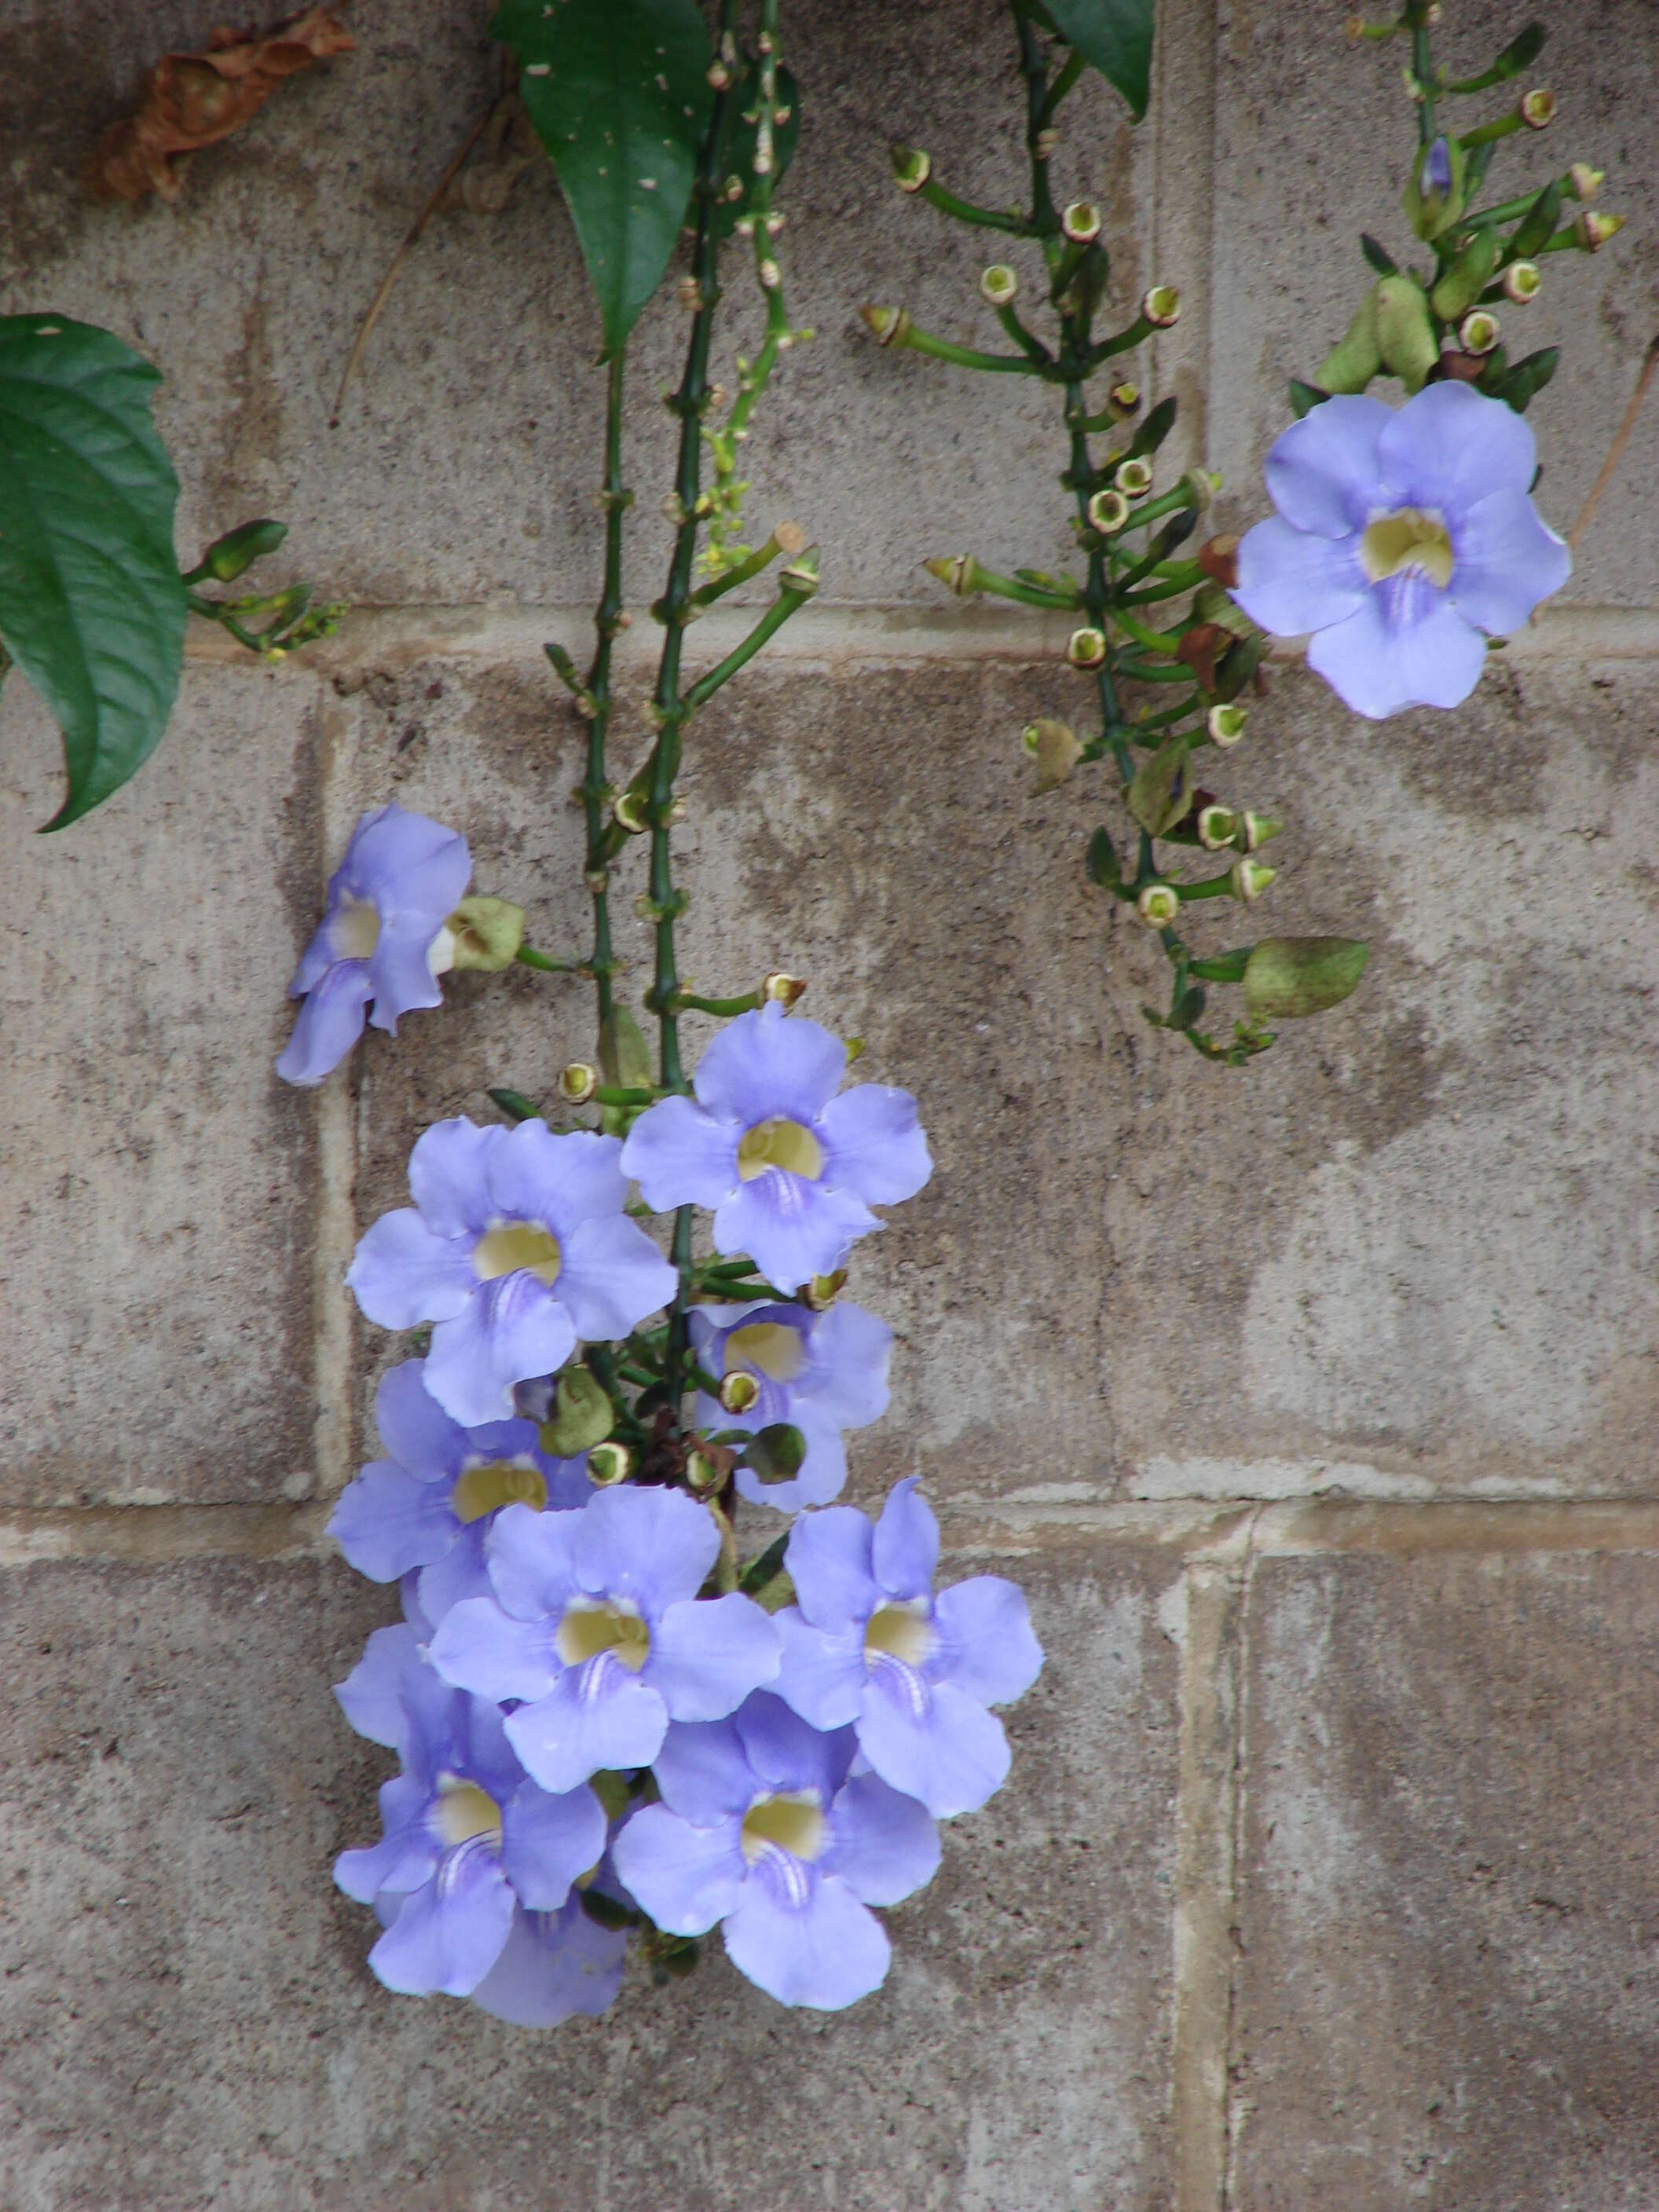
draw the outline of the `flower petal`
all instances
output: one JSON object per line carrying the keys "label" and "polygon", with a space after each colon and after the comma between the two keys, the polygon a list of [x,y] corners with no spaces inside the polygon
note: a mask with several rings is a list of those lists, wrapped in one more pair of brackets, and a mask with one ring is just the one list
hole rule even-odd
{"label": "flower petal", "polygon": [[404,1723],[398,1689],[404,1673],[422,1662],[422,1633],[406,1621],[372,1631],[362,1656],[345,1680],[334,1686],[334,1694],[351,1729],[368,1740],[393,1749],[398,1746]]}
{"label": "flower petal", "polygon": [[361,817],[334,883],[355,896],[372,900],[385,922],[431,915],[435,930],[465,894],[472,871],[466,840],[441,823],[392,803]]}
{"label": "flower petal", "polygon": [[1280,636],[1297,635],[1324,628],[1353,613],[1366,592],[1367,580],[1358,558],[1358,540],[1354,536],[1335,538],[1297,528],[1274,516],[1260,522],[1244,534],[1237,553],[1238,582],[1231,595],[1251,619],[1269,633]]}
{"label": "flower petal", "polygon": [[712,1231],[715,1250],[724,1256],[749,1254],[778,1287],[791,1291],[817,1275],[834,1273],[857,1239],[884,1226],[857,1196],[770,1166],[732,1194],[715,1212]]}
{"label": "flower petal", "polygon": [[502,1808],[501,1866],[522,1905],[538,1911],[555,1911],[562,1905],[574,1880],[596,1867],[605,1850],[607,1824],[604,1810],[591,1788],[584,1786],[562,1795],[552,1795],[529,1781],[520,1785]]}
{"label": "flower petal", "polygon": [[471,1599],[494,1595],[484,1559],[483,1540],[488,1525],[481,1522],[459,1528],[447,1550],[422,1570],[416,1583],[421,1607],[434,1626],[441,1622],[456,1605]]}
{"label": "flower petal", "polygon": [[442,1004],[442,992],[429,964],[428,957],[442,925],[421,920],[407,920],[381,929],[368,965],[374,1002],[371,1025],[395,1036],[398,1019],[410,1012],[435,1007]]}
{"label": "flower petal", "polygon": [[459,1313],[435,1326],[425,1365],[426,1385],[445,1410],[465,1425],[483,1424],[512,1415],[514,1383],[559,1368],[575,1348],[576,1332],[564,1304],[533,1274],[520,1270],[479,1285]]}
{"label": "flower petal", "polygon": [[493,1598],[468,1599],[453,1607],[435,1630],[429,1646],[430,1662],[445,1681],[483,1697],[497,1699],[543,1698],[553,1688],[563,1669],[555,1645],[555,1627],[550,1621],[522,1621],[506,1613]]}
{"label": "flower petal", "polygon": [[575,1541],[583,1517],[575,1511],[536,1511],[526,1504],[515,1503],[495,1516],[484,1545],[490,1581],[504,1610],[526,1621],[550,1615],[556,1620],[583,1588],[575,1559]]}
{"label": "flower petal", "polygon": [[750,1768],[767,1790],[791,1792],[811,1790],[826,1807],[845,1780],[857,1747],[851,1727],[823,1731],[802,1718],[775,1695],[763,1691],[749,1699],[735,1717],[735,1725]]}
{"label": "flower petal", "polygon": [[888,1372],[893,1339],[890,1326],[848,1299],[838,1298],[828,1310],[814,1319],[808,1341],[808,1364],[794,1389],[798,1401],[840,1429],[856,1429],[874,1421],[885,1413],[889,1400]]}
{"label": "flower petal", "polygon": [[815,1120],[836,1092],[846,1066],[846,1046],[822,1026],[805,1018],[787,1018],[782,1005],[774,1001],[743,1014],[720,1030],[702,1055],[692,1085],[699,1103],[720,1120],[740,1123],[744,1129],[767,1119],[782,1117],[805,1122]]}
{"label": "flower petal", "polygon": [[362,1034],[372,988],[368,964],[356,960],[332,963],[307,993],[288,1043],[275,1062],[276,1072],[283,1080],[307,1088],[319,1084],[347,1055]]}
{"label": "flower petal", "polygon": [[927,1885],[939,1869],[942,1851],[934,1820],[922,1804],[900,1794],[873,1773],[865,1773],[848,1781],[836,1796],[830,1813],[834,1840],[821,1863],[824,1874],[839,1875],[866,1905],[895,1905]]}
{"label": "flower petal", "polygon": [[422,1481],[391,1462],[372,1462],[343,1491],[326,1528],[352,1565],[372,1580],[388,1583],[442,1556],[453,1542],[459,1525],[450,1507],[447,1485]]}
{"label": "flower petal", "polygon": [[695,1826],[660,1804],[635,1811],[618,1833],[612,1852],[617,1874],[641,1906],[660,1928],[681,1936],[702,1935],[732,1910],[744,1891],[745,1866],[739,1842],[740,1825],[736,1816],[709,1826]]}
{"label": "flower petal", "polygon": [[875,1528],[872,1542],[872,1565],[876,1580],[888,1595],[902,1599],[920,1598],[930,1593],[939,1557],[939,1534],[937,1519],[920,1493],[920,1477],[903,1478],[891,1491]]}
{"label": "flower petal", "polygon": [[1506,489],[1478,501],[1461,518],[1453,532],[1454,561],[1448,596],[1463,618],[1493,635],[1506,635],[1521,628],[1540,601],[1562,587],[1571,572],[1571,556],[1565,542],[1546,526],[1525,492]]}
{"label": "flower petal", "polygon": [[409,1178],[413,1201],[429,1226],[442,1236],[477,1237],[488,1227],[494,1214],[488,1181],[489,1158],[508,1133],[497,1125],[480,1127],[462,1115],[430,1126],[416,1142],[410,1157]]}
{"label": "flower petal", "polygon": [[396,1917],[369,1954],[369,1966],[386,1987],[403,1994],[468,1996],[486,1976],[506,1943],[514,1917],[514,1898],[497,1859],[477,1843],[449,1851],[434,1879],[406,1896]]}
{"label": "flower petal", "polygon": [[927,1669],[932,1679],[951,1682],[970,1697],[985,1705],[1012,1702],[1031,1687],[1041,1671],[1044,1656],[1030,1626],[1025,1595],[1016,1584],[999,1577],[970,1577],[940,1592],[933,1606],[933,1625],[939,1645]]}
{"label": "flower petal", "polygon": [[624,1338],[639,1322],[674,1298],[678,1276],[642,1229],[621,1213],[580,1222],[569,1234],[562,1245],[562,1266],[556,1285],[556,1294],[569,1311],[576,1335],[591,1342]]}
{"label": "flower petal", "polygon": [[565,1236],[580,1222],[620,1213],[627,1200],[627,1179],[620,1166],[623,1147],[619,1139],[585,1131],[556,1135],[541,1121],[528,1120],[503,1133],[488,1164],[488,1181],[494,1212],[505,1217],[544,1222]]}
{"label": "flower petal", "polygon": [[663,1212],[683,1202],[714,1208],[738,1186],[737,1146],[741,1132],[735,1123],[719,1121],[690,1098],[674,1095],[646,1109],[630,1130],[622,1155],[624,1173],[638,1182],[647,1205]]}
{"label": "flower petal", "polygon": [[863,1709],[868,1680],[861,1625],[844,1631],[825,1632],[810,1626],[796,1607],[781,1609],[774,1618],[781,1639],[782,1660],[775,1686],[777,1694],[815,1729],[828,1729],[854,1723]]}
{"label": "flower petal", "polygon": [[526,1769],[544,1789],[556,1793],[572,1790],[601,1770],[648,1766],[660,1747],[668,1722],[661,1696],[605,1650],[579,1666],[565,1668],[545,1697],[520,1707],[506,1719],[507,1734]]}
{"label": "flower petal", "polygon": [[860,1746],[872,1769],[895,1789],[921,1802],[935,1817],[944,1818],[976,1810],[1006,1780],[1011,1757],[1001,1724],[980,1705],[948,1682],[930,1689],[911,1668],[890,1660],[872,1670],[871,1686],[857,1725]]}
{"label": "flower petal", "polygon": [[[469,1446],[465,1431],[446,1414],[424,1385],[423,1361],[411,1358],[388,1370],[377,1388],[374,1407],[375,1424],[385,1455],[414,1475],[433,1480],[458,1474]],[[531,1446],[538,1441],[533,1431],[526,1422]]]}
{"label": "flower petal", "polygon": [[1310,645],[1306,662],[1352,708],[1372,720],[1381,720],[1413,703],[1449,708],[1459,704],[1474,689],[1486,659],[1484,640],[1443,596],[1417,621],[1400,627],[1389,620],[1387,592],[1374,588],[1352,617],[1317,634]]}
{"label": "flower petal", "polygon": [[1499,491],[1528,492],[1536,467],[1536,441],[1532,428],[1513,409],[1462,382],[1449,380],[1427,386],[1391,416],[1378,441],[1378,456],[1390,506],[1409,505],[1439,512],[1454,526],[1468,507]]}
{"label": "flower petal", "polygon": [[[652,1486],[598,1491],[576,1522],[572,1560],[585,1590],[630,1600],[652,1621],[677,1601],[695,1597],[720,1553],[720,1534],[708,1510],[683,1492]],[[684,1715],[688,1718],[714,1718],[716,1715]]]}
{"label": "flower petal", "polygon": [[861,1636],[866,1623],[882,1597],[872,1568],[873,1528],[866,1516],[853,1507],[835,1507],[800,1516],[791,1531],[784,1563],[794,1583],[800,1613],[816,1628],[840,1632],[856,1627]]}
{"label": "flower petal", "polygon": [[599,1927],[573,1899],[559,1914],[516,1911],[506,1946],[491,1971],[471,1993],[471,2002],[492,2015],[522,2027],[553,2027],[574,2015],[595,2016],[605,2010],[617,1994],[627,1948],[625,1932]]}
{"label": "flower petal", "polygon": [[653,1631],[651,1653],[641,1676],[659,1692],[672,1719],[691,1723],[715,1721],[732,1713],[751,1692],[776,1677],[781,1662],[781,1639],[771,1618],[751,1599],[735,1592],[711,1600],[691,1598],[669,1606]]}
{"label": "flower petal", "polygon": [[708,1723],[672,1723],[668,1729],[652,1770],[665,1803],[682,1819],[708,1828],[731,1816],[741,1817],[763,1786],[750,1765],[734,1722],[729,1719]]}
{"label": "flower petal", "polygon": [[741,1900],[725,1919],[723,1933],[727,1954],[741,1972],[782,2004],[839,2011],[876,1990],[884,1979],[891,1956],[889,1941],[880,1924],[843,1880],[830,1875],[806,1882],[799,1902],[795,1887],[753,1877],[744,1886]]}
{"label": "flower petal", "polygon": [[914,1097],[900,1088],[862,1084],[829,1100],[819,1117],[816,1130],[826,1147],[825,1178],[872,1205],[897,1203],[915,1194],[930,1179],[933,1164]]}
{"label": "flower petal", "polygon": [[477,1283],[468,1251],[453,1239],[434,1232],[414,1209],[389,1212],[374,1223],[360,1241],[345,1279],[367,1318],[382,1327],[401,1330],[427,1321],[446,1321],[462,1312]]}
{"label": "flower petal", "polygon": [[377,1798],[385,1833],[375,1845],[338,1854],[332,1871],[337,1887],[358,1902],[369,1903],[383,1890],[412,1890],[428,1879],[440,1856],[440,1848],[428,1830],[425,1816],[429,1797],[428,1787],[417,1778],[405,1774],[393,1778],[381,1786]]}
{"label": "flower petal", "polygon": [[1395,416],[1382,402],[1362,396],[1348,395],[1330,398],[1279,434],[1268,455],[1263,470],[1267,489],[1278,511],[1293,527],[1334,539],[1363,528],[1381,499],[1382,480],[1378,448],[1382,434]]}

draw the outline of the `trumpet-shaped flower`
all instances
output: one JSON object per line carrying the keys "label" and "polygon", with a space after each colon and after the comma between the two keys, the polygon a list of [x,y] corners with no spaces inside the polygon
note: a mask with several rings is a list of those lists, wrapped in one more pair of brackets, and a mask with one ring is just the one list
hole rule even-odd
{"label": "trumpet-shaped flower", "polygon": [[702,1722],[723,1717],[778,1671],[781,1644],[771,1619],[751,1600],[735,1593],[708,1601],[696,1597],[720,1552],[719,1531],[708,1510],[684,1493],[653,1486],[597,1491],[582,1511],[537,1513],[518,1504],[499,1513],[484,1545],[493,1595],[459,1602],[439,1626],[429,1647],[433,1663],[446,1680],[495,1701],[523,1700],[505,1721],[507,1738],[529,1773],[551,1791],[569,1790],[599,1770],[641,1768],[653,1760],[671,1719]]}
{"label": "trumpet-shaped flower", "polygon": [[791,1533],[785,1557],[799,1602],[775,1616],[785,1649],[776,1692],[815,1728],[853,1726],[867,1764],[886,1782],[942,1818],[982,1806],[1006,1777],[1010,1756],[1002,1726],[986,1708],[1019,1698],[1036,1680],[1043,1662],[1021,1590],[1003,1578],[980,1576],[932,1594],[939,1543],[937,1522],[909,1477],[895,1486],[876,1525],[854,1507],[836,1507],[800,1516]]}
{"label": "trumpet-shaped flower", "polygon": [[925,1808],[866,1771],[848,1778],[856,1747],[850,1728],[825,1734],[805,1723],[773,1695],[755,1694],[729,1721],[671,1729],[653,1769],[663,1802],[635,1813],[618,1834],[613,1854],[619,1878],[659,1928],[689,1936],[722,1923],[726,1950],[740,1972],[783,2004],[840,2010],[880,1985],[889,1967],[890,1942],[869,1905],[896,1904],[927,1883],[939,1863],[938,1833]]}
{"label": "trumpet-shaped flower", "polygon": [[411,1010],[438,1006],[442,999],[436,977],[453,963],[447,922],[471,878],[471,861],[465,838],[432,820],[391,804],[362,817],[327,890],[325,916],[300,961],[289,994],[304,1000],[289,1043],[275,1065],[280,1076],[298,1085],[315,1085],[346,1055],[368,1022],[395,1035],[398,1018]]}
{"label": "trumpet-shaped flower", "polygon": [[841,1432],[872,1423],[884,1412],[888,1401],[887,1371],[893,1336],[888,1326],[848,1301],[838,1301],[823,1312],[762,1300],[738,1305],[700,1305],[690,1310],[691,1340],[700,1367],[722,1382],[734,1374],[749,1377],[757,1395],[741,1412],[728,1411],[706,1393],[697,1395],[694,1419],[707,1431],[736,1427],[750,1432],[786,1422],[799,1429],[807,1443],[799,1474],[787,1481],[764,1485],[751,1469],[738,1468],[735,1482],[744,1498],[787,1510],[825,1504],[839,1494],[846,1480],[846,1461]]}
{"label": "trumpet-shaped flower", "polygon": [[386,1456],[368,1464],[342,1494],[328,1526],[350,1564],[374,1581],[390,1582],[417,1571],[420,1608],[434,1625],[459,1598],[489,1594],[483,1546],[495,1513],[509,1503],[525,1503],[533,1509],[579,1509],[592,1492],[584,1458],[552,1459],[541,1451],[537,1428],[526,1419],[511,1419],[465,1430],[448,1417],[424,1386],[422,1361],[407,1361],[385,1376],[376,1394],[376,1420]]}
{"label": "trumpet-shaped flower", "polygon": [[836,1096],[847,1060],[846,1047],[823,1028],[771,1002],[732,1021],[705,1050],[694,1078],[695,1098],[670,1096],[641,1115],[628,1137],[622,1163],[653,1207],[662,1211],[689,1202],[714,1209],[714,1245],[721,1255],[748,1253],[772,1281],[788,1290],[836,1270],[854,1242],[883,1224],[869,1209],[912,1197],[927,1181],[933,1165],[912,1097],[901,1090],[865,1084]]}
{"label": "trumpet-shaped flower", "polygon": [[470,1427],[512,1416],[514,1383],[558,1370],[581,1339],[619,1339],[675,1293],[674,1271],[623,1210],[627,1189],[618,1139],[583,1133],[556,1136],[540,1121],[481,1128],[463,1116],[436,1124],[416,1140],[409,1165],[414,1207],[385,1214],[362,1239],[346,1279],[367,1317],[390,1329],[435,1322],[423,1373],[425,1387],[456,1422]]}
{"label": "trumpet-shaped flower", "polygon": [[388,1924],[370,1954],[369,1964],[386,1987],[412,1994],[471,1995],[498,1964],[513,1933],[517,1911],[557,1912],[574,1881],[599,1863],[605,1846],[606,1819],[597,1796],[586,1786],[553,1796],[531,1782],[507,1741],[500,1711],[491,1703],[449,1688],[426,1666],[405,1671],[398,1688],[404,1724],[398,1741],[403,1771],[379,1792],[384,1837],[374,1847],[341,1853],[334,1869],[337,1885],[357,1901],[377,1905]]}
{"label": "trumpet-shaped flower", "polygon": [[1453,708],[1472,691],[1486,659],[1486,635],[1507,635],[1568,578],[1571,560],[1565,543],[1543,523],[1528,496],[1536,459],[1534,434],[1518,414],[1462,382],[1430,384],[1396,411],[1369,396],[1339,396],[1323,402],[1279,435],[1267,459],[1265,478],[1279,514],[1248,531],[1239,545],[1237,599],[1253,620],[1274,635],[1314,633],[1307,661],[1356,712],[1380,720],[1410,704]]}
{"label": "trumpet-shaped flower", "polygon": [[584,1911],[574,1889],[557,1911],[538,1911],[518,1905],[503,1950],[488,1974],[471,1992],[471,2002],[486,2012],[517,2026],[546,2028],[574,2016],[598,2016],[613,2002],[620,1984],[627,1946],[626,1932],[599,1925]]}

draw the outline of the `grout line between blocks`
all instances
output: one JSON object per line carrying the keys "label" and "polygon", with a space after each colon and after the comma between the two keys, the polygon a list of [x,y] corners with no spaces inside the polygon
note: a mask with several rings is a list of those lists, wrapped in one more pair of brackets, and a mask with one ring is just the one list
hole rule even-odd
{"label": "grout line between blocks", "polygon": [[[339,1492],[355,1473],[353,1419],[355,1327],[351,1304],[343,1285],[356,1241],[355,1188],[357,1157],[355,1085],[336,1083],[321,1085],[317,1102],[318,1195],[314,1221],[313,1297],[314,1418],[313,1429],[315,1486],[326,1497]],[[335,854],[343,848],[349,827],[343,809],[343,753],[349,747],[351,712],[321,683],[318,707],[320,852],[318,857],[319,898]]]}

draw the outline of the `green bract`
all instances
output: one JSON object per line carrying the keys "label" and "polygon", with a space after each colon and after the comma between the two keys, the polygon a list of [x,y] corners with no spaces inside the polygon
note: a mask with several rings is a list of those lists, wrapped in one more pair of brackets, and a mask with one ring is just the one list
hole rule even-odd
{"label": "green bract", "polygon": [[690,203],[698,152],[711,111],[708,38],[696,0],[633,0],[620,9],[611,0],[563,0],[554,9],[538,0],[507,0],[491,21],[491,34],[510,47],[521,64],[521,93],[534,126],[555,166],[599,306],[606,356],[620,348],[665,274]]}
{"label": "green bract", "polygon": [[187,603],[172,541],[178,482],[149,416],[149,394],[160,374],[108,332],[52,314],[0,318],[0,640],[51,710],[63,733],[69,791],[49,829],[75,822],[128,780],[161,738],[178,688]]}

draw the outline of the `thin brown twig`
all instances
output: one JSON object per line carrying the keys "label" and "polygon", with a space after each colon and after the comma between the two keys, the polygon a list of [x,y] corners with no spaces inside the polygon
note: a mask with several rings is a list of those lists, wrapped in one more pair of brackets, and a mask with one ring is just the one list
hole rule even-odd
{"label": "thin brown twig", "polygon": [[400,244],[361,323],[345,363],[328,423],[331,428],[337,428],[349,383],[359,366],[369,338],[393,289],[406,257],[421,239],[453,180],[489,126],[498,103],[493,101],[467,133],[417,218]]}
{"label": "thin brown twig", "polygon": [[1649,343],[1636,386],[1597,477],[1568,535],[1568,545],[1575,549],[1615,471],[1632,434],[1645,393],[1659,367],[1659,333]]}

